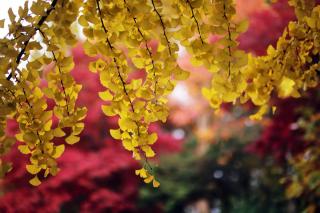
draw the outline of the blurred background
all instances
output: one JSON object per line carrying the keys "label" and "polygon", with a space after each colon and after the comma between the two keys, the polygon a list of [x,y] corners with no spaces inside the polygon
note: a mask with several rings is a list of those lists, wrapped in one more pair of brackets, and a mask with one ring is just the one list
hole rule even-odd
{"label": "blurred background", "polygon": [[[210,74],[202,67],[192,67],[189,61],[189,55],[182,50],[178,62],[182,69],[191,70],[190,79],[178,85],[170,97],[170,117],[166,124],[154,124],[150,130],[158,132],[159,140],[155,145],[158,157],[151,162],[161,184],[160,188],[155,189],[145,184],[133,173],[139,166],[129,152],[125,151],[120,142],[113,140],[109,134],[109,129],[117,127],[117,117],[105,117],[100,110],[101,102],[97,94],[104,89],[99,82],[98,76],[88,71],[88,63],[93,60],[85,55],[80,43],[77,47],[71,50],[76,65],[73,71],[74,79],[84,85],[77,103],[88,107],[88,114],[85,120],[86,127],[81,136],[81,141],[72,147],[68,147],[59,161],[61,170],[57,176],[48,178],[38,187],[31,187],[28,182],[30,175],[24,170],[28,158],[14,149],[5,158],[13,163],[13,169],[0,183],[0,212],[162,212],[213,213],[235,212],[239,213],[278,212],[303,212],[307,213],[320,212],[320,148],[319,144],[320,124],[320,93],[317,89],[303,93],[303,98],[281,100],[274,98],[271,103],[278,107],[274,115],[270,115],[258,122],[251,121],[248,117],[255,112],[256,108],[249,104],[242,106],[224,105],[220,111],[213,111],[201,95],[201,88],[209,83]],[[264,0],[237,0],[237,20],[248,19],[250,25],[248,31],[239,37],[240,48],[255,55],[263,55],[268,45],[274,45],[289,21],[296,19],[294,13],[288,5],[287,0],[279,0],[274,5]],[[17,6],[25,1],[11,1],[1,0],[5,2],[1,11],[1,18],[6,17],[6,6]],[[17,130],[17,124],[10,120],[7,133],[14,135]]]}

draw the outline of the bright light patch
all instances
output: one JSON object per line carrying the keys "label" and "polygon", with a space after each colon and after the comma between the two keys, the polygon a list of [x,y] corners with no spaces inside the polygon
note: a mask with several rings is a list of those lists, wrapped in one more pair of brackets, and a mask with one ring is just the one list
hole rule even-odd
{"label": "bright light patch", "polygon": [[170,94],[169,98],[170,98],[175,101],[182,105],[188,105],[192,104],[192,98],[188,92],[188,89],[186,85],[182,83],[178,83],[175,88],[171,94]]}
{"label": "bright light patch", "polygon": [[184,138],[185,136],[185,131],[182,129],[176,129],[172,131],[172,135],[175,139],[180,140]]}
{"label": "bright light patch", "polygon": [[19,7],[19,6],[23,6],[25,0],[3,0],[1,1],[0,14],[0,19],[5,19],[5,27],[1,29],[0,30],[0,37],[4,37],[7,34],[8,30],[7,26],[9,23],[9,19],[8,12],[9,8],[12,8],[13,11],[16,15]]}

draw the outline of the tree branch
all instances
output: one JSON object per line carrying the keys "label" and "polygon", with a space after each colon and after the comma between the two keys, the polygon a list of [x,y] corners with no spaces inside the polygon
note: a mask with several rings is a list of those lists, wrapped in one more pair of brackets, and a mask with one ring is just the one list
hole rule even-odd
{"label": "tree branch", "polygon": [[126,6],[128,12],[133,18],[135,24],[137,29],[145,44],[145,47],[147,51],[152,63],[153,75],[155,79],[154,91],[154,95],[156,98],[157,88],[158,80],[157,80],[155,72],[155,64],[153,59],[151,50],[148,45],[147,41],[144,36],[140,29],[136,20],[136,17],[133,16],[133,14],[132,14],[130,9],[127,4],[126,0],[124,0],[124,2]]}
{"label": "tree branch", "polygon": [[151,0],[152,5],[154,10],[159,18],[163,31],[163,34],[165,38],[167,43],[168,49],[170,55],[171,57],[172,53],[169,40],[166,33],[166,29],[161,15],[158,10],[157,10],[155,5],[154,0]]}
{"label": "tree branch", "polygon": [[[43,24],[54,9],[58,1],[59,0],[53,0],[50,6],[51,7],[47,9],[44,16],[42,16],[36,25],[35,29],[34,27],[34,32],[30,34],[29,38],[24,42],[24,46],[21,50],[16,58],[16,66],[18,66],[22,58],[22,57],[25,53],[27,47],[29,43],[32,38],[40,28]],[[7,77],[6,79],[9,80],[11,80],[14,71],[12,71]]]}
{"label": "tree branch", "polygon": [[[124,93],[125,93],[129,101],[132,111],[135,112],[134,109],[133,104],[128,93],[126,88],[126,84],[124,80],[121,75],[120,68],[117,62],[117,60],[115,56],[112,56],[113,60],[116,66],[118,76],[122,84]],[[99,3],[100,0],[96,0],[97,7],[100,19],[101,24],[104,31],[107,35],[108,31],[107,28],[105,26],[103,21],[101,9]],[[109,46],[114,55],[114,53],[113,47],[110,41],[107,36],[107,42]]]}
{"label": "tree branch", "polygon": [[192,14],[191,18],[193,18],[196,24],[197,28],[200,38],[202,44],[204,44],[204,42],[202,38],[201,32],[200,31],[200,27],[198,21],[195,16],[194,11],[194,9],[191,4],[189,0],[186,0],[186,1],[190,8]]}
{"label": "tree branch", "polygon": [[[228,39],[231,42],[232,41],[231,36],[230,22],[226,14],[226,7],[225,2],[223,6],[224,12],[223,16],[227,22]],[[228,54],[230,58],[228,61],[228,76],[232,75],[231,74],[231,59],[232,55],[230,43],[227,48],[228,48]]]}

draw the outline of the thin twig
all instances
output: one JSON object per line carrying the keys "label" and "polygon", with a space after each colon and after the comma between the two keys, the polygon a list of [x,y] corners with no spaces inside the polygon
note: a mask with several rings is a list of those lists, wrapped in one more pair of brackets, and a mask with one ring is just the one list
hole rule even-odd
{"label": "thin twig", "polygon": [[[121,75],[120,68],[117,62],[117,60],[115,56],[113,56],[113,62],[115,63],[117,71],[118,76],[122,84],[123,90],[127,97],[129,101],[132,111],[135,112],[134,109],[133,104],[128,93],[126,88],[126,84],[124,80]],[[107,35],[108,31],[107,28],[106,28],[103,20],[102,15],[101,9],[99,3],[100,0],[96,0],[97,7],[99,14],[101,24],[104,31]],[[107,36],[107,43],[109,47],[113,53],[114,55],[115,53],[113,47],[110,41]]]}
{"label": "thin twig", "polygon": [[[53,0],[50,6],[51,7],[47,9],[44,16],[42,16],[36,25],[35,29],[34,27],[34,32],[30,34],[29,38],[24,42],[24,46],[23,47],[16,58],[16,66],[17,68],[19,64],[22,58],[22,57],[25,53],[27,47],[30,41],[34,35],[35,35],[42,25],[43,24],[54,9],[58,1],[59,0]],[[10,81],[13,76],[13,72],[15,72],[16,71],[12,71],[7,77],[6,79]]]}
{"label": "thin twig", "polygon": [[151,0],[152,5],[155,12],[159,18],[162,28],[164,37],[165,37],[167,43],[168,49],[170,55],[171,57],[172,53],[169,40],[166,32],[166,29],[163,19],[161,15],[157,9],[155,5],[154,0]]}
{"label": "thin twig", "polygon": [[[61,68],[54,52],[55,51],[51,51],[52,54],[56,65],[58,69],[60,76],[60,83],[64,94],[64,98],[66,102],[66,107],[68,116],[70,116],[68,104],[69,100],[68,102],[68,97],[66,93],[66,91],[62,78],[63,72],[62,74]],[[40,34],[44,37],[43,38],[47,40],[49,46],[50,44],[50,42],[42,30],[39,30]]]}
{"label": "thin twig", "polygon": [[[228,39],[231,43],[232,42],[231,33],[231,29],[230,22],[226,14],[226,7],[225,2],[223,6],[224,12],[223,16],[227,22]],[[228,54],[230,58],[229,57],[228,64],[228,76],[232,75],[231,74],[231,59],[232,55],[231,48],[230,44],[228,44]]]}
{"label": "thin twig", "polygon": [[144,42],[145,46],[146,49],[151,60],[153,73],[154,79],[155,77],[154,93],[155,99],[156,97],[157,89],[158,79],[156,77],[155,69],[155,65],[152,54],[151,49],[148,44],[148,43],[139,27],[138,23],[137,23],[136,19],[131,12],[131,11],[127,4],[126,0],[124,0],[124,2],[126,6],[128,13],[133,16],[132,17],[136,26],[137,29]]}
{"label": "thin twig", "polygon": [[193,18],[196,24],[200,39],[202,44],[204,44],[204,41],[203,41],[201,33],[199,24],[197,19],[194,13],[194,9],[189,0],[186,0],[186,1],[190,8],[192,14],[191,18]]}

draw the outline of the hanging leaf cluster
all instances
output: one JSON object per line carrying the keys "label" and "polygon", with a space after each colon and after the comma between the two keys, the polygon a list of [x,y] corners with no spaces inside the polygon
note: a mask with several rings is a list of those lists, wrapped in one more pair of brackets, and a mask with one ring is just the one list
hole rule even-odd
{"label": "hanging leaf cluster", "polygon": [[[203,88],[202,93],[213,108],[218,109],[222,103],[245,103],[250,101],[261,108],[250,118],[259,119],[268,111],[270,99],[273,95],[281,97],[299,97],[301,92],[318,84],[320,40],[320,8],[311,0],[289,0],[290,4],[295,7],[298,20],[290,23],[279,40],[276,47],[269,47],[266,56],[256,57],[238,49],[237,37],[246,30],[248,25],[246,21],[239,22],[233,19],[236,13],[234,0],[115,0],[111,1],[93,0],[36,0],[30,5],[26,2],[15,15],[9,8],[9,17],[8,34],[0,40],[0,155],[1,158],[16,141],[5,135],[6,120],[13,117],[19,124],[20,131],[15,138],[20,142],[18,148],[22,153],[30,156],[30,161],[26,168],[34,177],[29,181],[33,185],[39,185],[42,178],[51,175],[56,175],[59,170],[56,159],[63,155],[65,144],[56,144],[54,138],[64,137],[67,144],[72,145],[80,140],[79,135],[84,127],[83,119],[86,115],[86,108],[77,106],[76,101],[82,86],[75,82],[70,73],[74,66],[73,58],[68,53],[68,49],[77,43],[79,30],[85,39],[83,44],[85,53],[94,59],[89,65],[89,70],[99,75],[101,84],[106,88],[98,94],[105,103],[102,107],[102,112],[107,116],[118,116],[118,128],[109,130],[110,135],[121,142],[124,148],[132,153],[133,158],[144,162],[142,168],[135,173],[156,188],[160,185],[147,159],[156,156],[152,146],[157,140],[157,134],[149,130],[150,124],[161,121],[165,123],[169,113],[168,104],[168,96],[173,90],[177,82],[188,78],[189,73],[178,66],[177,61],[179,51],[183,46],[191,55],[192,65],[205,66],[212,74],[211,87]],[[10,170],[10,164],[0,161],[0,176]],[[137,69],[144,73],[142,77],[136,78],[132,77]],[[48,100],[54,101],[54,108],[48,107]],[[212,35],[218,38],[216,42],[209,42]],[[0,20],[0,26],[4,26],[4,20]]]}

